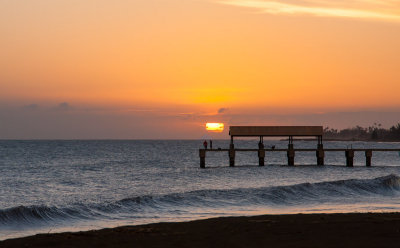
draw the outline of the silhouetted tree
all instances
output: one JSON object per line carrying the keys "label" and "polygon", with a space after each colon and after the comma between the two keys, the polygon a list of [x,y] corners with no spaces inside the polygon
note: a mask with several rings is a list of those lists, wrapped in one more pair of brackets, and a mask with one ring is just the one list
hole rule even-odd
{"label": "silhouetted tree", "polygon": [[325,139],[351,140],[371,140],[378,141],[376,140],[389,141],[400,141],[400,123],[394,126],[389,129],[384,129],[380,123],[375,123],[367,128],[356,125],[358,126],[350,128],[343,129],[339,131],[336,129],[330,128],[328,127],[324,128],[324,135]]}

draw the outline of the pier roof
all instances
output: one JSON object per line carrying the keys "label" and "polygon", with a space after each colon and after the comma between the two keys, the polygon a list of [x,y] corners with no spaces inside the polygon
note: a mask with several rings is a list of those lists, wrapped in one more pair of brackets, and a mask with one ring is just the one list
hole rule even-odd
{"label": "pier roof", "polygon": [[323,126],[230,126],[229,134],[232,136],[241,136],[245,137],[260,136],[323,136]]}

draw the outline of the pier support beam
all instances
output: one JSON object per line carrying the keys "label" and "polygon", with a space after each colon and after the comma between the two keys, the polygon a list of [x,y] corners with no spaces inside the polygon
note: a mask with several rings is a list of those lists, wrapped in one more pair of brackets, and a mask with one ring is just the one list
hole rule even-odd
{"label": "pier support beam", "polygon": [[258,155],[259,159],[259,166],[264,166],[265,160],[265,155],[264,144],[260,142],[259,145]]}
{"label": "pier support beam", "polygon": [[231,143],[230,145],[229,154],[229,165],[230,167],[234,167],[235,165],[235,153],[234,144]]}
{"label": "pier support beam", "polygon": [[317,165],[324,165],[324,154],[325,156],[323,146],[322,144],[318,144],[318,147],[316,153],[317,161]]}
{"label": "pier support beam", "polygon": [[354,155],[354,150],[347,150],[345,151],[346,161],[346,166],[349,167],[353,167]]}
{"label": "pier support beam", "polygon": [[371,166],[372,154],[372,150],[367,150],[365,151],[366,161],[366,166],[369,167]]}
{"label": "pier support beam", "polygon": [[201,149],[199,150],[200,162],[200,168],[205,168],[205,161],[206,151],[205,149]]}

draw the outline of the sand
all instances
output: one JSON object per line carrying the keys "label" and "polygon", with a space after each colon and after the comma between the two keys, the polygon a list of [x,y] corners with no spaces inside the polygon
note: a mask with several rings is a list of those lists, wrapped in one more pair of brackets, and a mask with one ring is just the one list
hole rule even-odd
{"label": "sand", "polygon": [[195,247],[276,247],[400,247],[400,213],[353,213],[351,214],[307,214],[285,215],[268,215],[249,217],[227,217],[176,223],[163,223],[135,226],[129,226],[83,232],[51,234],[41,234],[24,238],[12,239],[0,242],[0,247]]}

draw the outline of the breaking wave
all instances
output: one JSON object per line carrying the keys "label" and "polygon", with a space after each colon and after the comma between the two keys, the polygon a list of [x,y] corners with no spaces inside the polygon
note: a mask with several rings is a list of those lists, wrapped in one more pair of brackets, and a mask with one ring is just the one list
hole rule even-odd
{"label": "breaking wave", "polygon": [[161,195],[149,195],[127,198],[113,202],[93,203],[89,204],[77,203],[66,206],[19,206],[0,210],[0,228],[5,228],[12,226],[49,224],[70,221],[119,219],[134,218],[144,212],[150,213],[173,213],[178,214],[192,211],[194,209],[207,209],[237,206],[286,206],[316,203],[326,203],[340,201],[357,201],[357,199],[366,199],[376,196],[391,197],[400,195],[400,177],[392,174],[387,176],[371,179],[355,179],[313,183],[307,183],[285,186],[254,188],[244,188],[225,190],[203,190]]}

